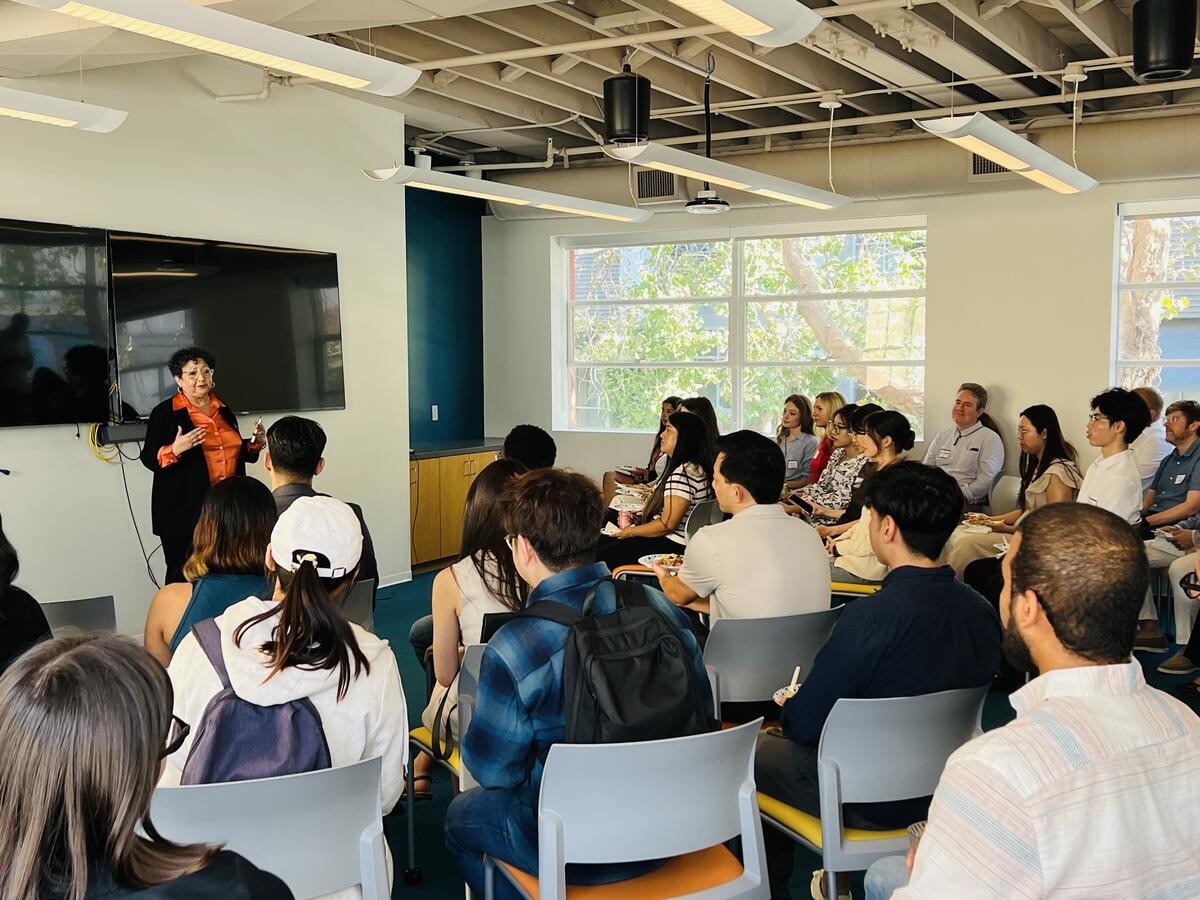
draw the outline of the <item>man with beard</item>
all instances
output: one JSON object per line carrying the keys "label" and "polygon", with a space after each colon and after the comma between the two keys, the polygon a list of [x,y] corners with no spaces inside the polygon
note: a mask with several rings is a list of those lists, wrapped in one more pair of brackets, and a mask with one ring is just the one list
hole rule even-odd
{"label": "man with beard", "polygon": [[[961,518],[965,501],[953,476],[939,469],[914,462],[897,462],[878,472],[870,481],[862,503],[872,511],[869,536],[873,552],[889,569],[879,592],[848,605],[797,693],[783,704],[780,733],[776,728],[759,736],[755,768],[758,791],[810,815],[820,816],[817,746],[826,720],[838,699],[908,697],[990,684],[999,670],[1001,631],[997,613],[980,594],[956,581],[953,569],[939,563],[944,546]],[[843,812],[847,827],[875,830],[902,828],[926,817],[929,797],[892,802],[845,805]],[[794,843],[774,829],[763,830],[772,898],[785,898],[792,870]],[[823,873],[819,869],[812,882],[818,885]]]}
{"label": "man with beard", "polygon": [[[1106,897],[1192,897],[1200,890],[1200,854],[1195,836],[1200,832],[1200,721],[1184,704],[1146,685],[1140,665],[1131,659],[1138,615],[1148,578],[1144,547],[1127,523],[1100,508],[1064,503],[1044,507],[1021,522],[1004,561],[1001,615],[1005,625],[1004,651],[1016,668],[1041,673],[1010,697],[1017,719],[968,743],[950,757],[932,801],[928,825],[911,860],[911,881],[891,895],[897,900],[917,898]],[[868,875],[868,897],[890,895],[877,879],[886,863],[902,869],[895,858],[877,864]]]}

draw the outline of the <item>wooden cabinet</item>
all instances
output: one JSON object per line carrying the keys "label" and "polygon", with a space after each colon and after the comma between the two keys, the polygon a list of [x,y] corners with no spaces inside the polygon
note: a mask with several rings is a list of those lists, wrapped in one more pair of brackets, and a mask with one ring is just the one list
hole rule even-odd
{"label": "wooden cabinet", "polygon": [[454,556],[459,553],[463,515],[468,491],[475,478],[484,467],[495,459],[495,451],[454,455],[410,462],[410,492],[413,563],[417,564]]}

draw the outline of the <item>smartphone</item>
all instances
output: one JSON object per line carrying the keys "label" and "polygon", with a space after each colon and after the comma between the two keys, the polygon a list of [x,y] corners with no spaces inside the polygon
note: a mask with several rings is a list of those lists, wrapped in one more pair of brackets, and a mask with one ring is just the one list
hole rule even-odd
{"label": "smartphone", "polygon": [[785,501],[790,505],[797,506],[803,511],[805,515],[810,516],[813,514],[813,507],[812,503],[799,495],[793,494]]}

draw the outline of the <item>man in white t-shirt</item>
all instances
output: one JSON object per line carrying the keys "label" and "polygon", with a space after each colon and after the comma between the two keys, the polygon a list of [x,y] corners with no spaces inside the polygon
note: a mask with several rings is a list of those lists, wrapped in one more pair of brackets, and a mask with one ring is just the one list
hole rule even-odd
{"label": "man in white t-shirt", "polygon": [[1092,398],[1086,433],[1090,445],[1101,450],[1101,456],[1087,470],[1078,497],[1079,502],[1106,509],[1134,526],[1141,522],[1142,499],[1141,478],[1129,447],[1149,425],[1149,412],[1144,402],[1134,393],[1115,387]]}
{"label": "man in white t-shirt", "polygon": [[787,514],[777,502],[783,488],[785,473],[783,452],[773,441],[752,431],[740,431],[724,436],[719,442],[712,486],[721,509],[733,518],[698,530],[688,542],[683,565],[676,577],[655,565],[662,590],[673,603],[709,615],[712,623],[721,618],[769,618],[827,609],[830,605],[829,568],[822,541],[810,525]]}
{"label": "man in white t-shirt", "polygon": [[1142,386],[1133,389],[1132,393],[1138,396],[1148,407],[1150,418],[1148,426],[1137,439],[1130,442],[1130,447],[1141,478],[1143,494],[1152,487],[1154,478],[1161,460],[1172,452],[1173,446],[1166,438],[1164,426],[1160,419],[1164,404],[1161,394],[1152,387]]}

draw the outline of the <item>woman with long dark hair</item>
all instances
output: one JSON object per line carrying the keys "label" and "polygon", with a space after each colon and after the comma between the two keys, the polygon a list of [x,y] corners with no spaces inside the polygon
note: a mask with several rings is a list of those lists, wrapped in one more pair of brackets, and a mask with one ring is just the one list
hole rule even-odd
{"label": "woman with long dark hair", "polygon": [[643,507],[640,523],[623,528],[611,537],[602,537],[597,558],[612,567],[637,563],[640,557],[651,554],[682,553],[686,540],[686,523],[688,515],[695,504],[713,499],[712,482],[713,453],[709,443],[707,426],[700,417],[689,412],[679,412],[671,416],[662,438],[662,445],[670,460]]}
{"label": "woman with long dark hair", "polygon": [[708,398],[700,396],[690,398],[686,398],[677,406],[677,411],[686,412],[699,416],[706,426],[706,436],[708,452],[715,461],[716,454],[715,448],[721,434],[718,419],[713,404]]}
{"label": "woman with long dark hair", "polygon": [[[508,484],[528,470],[515,460],[501,459],[488,464],[472,483],[466,499],[459,561],[437,573],[432,588],[433,641],[432,650],[436,685],[422,717],[423,724],[432,730],[440,709],[444,721],[457,703],[457,675],[461,666],[461,647],[480,642],[484,616],[490,613],[516,612],[523,608],[528,595],[527,585],[519,576],[505,542],[506,535],[501,523],[500,497]],[[431,795],[433,760],[423,753],[414,762],[414,799],[428,799]]]}
{"label": "woman with long dark hair", "polygon": [[264,559],[276,518],[276,505],[270,489],[255,478],[235,475],[214,485],[207,496],[192,541],[192,552],[182,570],[187,581],[165,585],[153,597],[147,616],[143,639],[144,647],[165,666],[169,665],[172,654],[195,623],[219,615],[232,604],[251,596],[262,596],[267,589]]}
{"label": "woman with long dark hair", "polygon": [[[389,812],[401,795],[407,758],[407,710],[396,661],[388,643],[347,620],[338,604],[356,580],[362,545],[360,522],[348,505],[329,496],[299,497],[277,520],[265,558],[272,585],[271,598],[248,597],[215,618],[223,660],[231,687],[241,699],[260,706],[271,706],[307,698],[318,712],[333,767],[377,756],[382,758],[381,788],[383,809]],[[177,752],[168,757],[163,784],[179,784],[191,749],[191,741],[211,699],[223,689],[221,681],[194,631],[181,642],[168,669],[175,688],[175,714],[194,729]]]}
{"label": "woman with long dark hair", "polygon": [[165,671],[150,655],[128,638],[107,633],[63,637],[40,644],[19,658],[0,679],[0,891],[4,900],[87,900],[91,898],[169,898],[182,897],[281,900],[294,896],[283,882],[234,853],[204,844],[178,844],[159,838],[148,816],[163,757],[173,750],[183,732],[172,729],[173,689]]}
{"label": "woman with long dark hair", "polygon": [[650,455],[646,467],[637,467],[620,471],[615,470],[604,472],[602,487],[605,505],[610,504],[617,491],[616,484],[645,484],[655,481],[661,474],[666,464],[666,457],[661,448],[661,436],[666,427],[670,415],[674,414],[682,403],[682,399],[676,396],[669,396],[663,400],[660,409],[659,426],[654,438]]}
{"label": "woman with long dark hair", "polygon": [[811,404],[807,397],[800,394],[792,394],[785,400],[775,440],[785,455],[785,466],[786,488],[794,490],[809,484],[811,472],[811,465],[820,441],[814,433],[814,418]]}
{"label": "woman with long dark hair", "polygon": [[50,636],[50,627],[37,601],[25,591],[13,584],[19,570],[19,560],[15,549],[4,533],[0,518],[0,674],[4,671],[14,659],[34,644]]}

